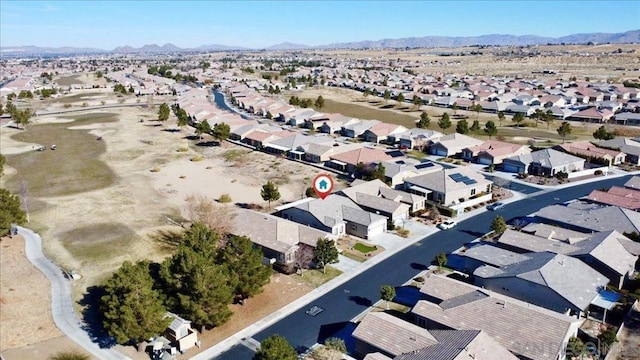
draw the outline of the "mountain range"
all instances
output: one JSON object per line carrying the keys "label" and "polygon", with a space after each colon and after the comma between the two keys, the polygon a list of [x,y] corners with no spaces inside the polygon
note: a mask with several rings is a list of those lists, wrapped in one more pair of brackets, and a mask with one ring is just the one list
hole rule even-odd
{"label": "mountain range", "polygon": [[91,48],[19,46],[13,47],[0,47],[0,51],[3,55],[38,54],[77,54],[100,53],[127,54],[154,54],[184,52],[222,51],[243,50],[290,50],[351,48],[352,49],[375,48],[424,48],[447,47],[459,47],[477,45],[518,46],[553,44],[620,43],[640,43],[640,29],[619,33],[588,33],[574,34],[557,38],[532,35],[524,35],[520,36],[504,34],[493,34],[477,36],[432,36],[377,40],[373,41],[345,42],[314,46],[284,42],[261,49],[213,44],[200,46],[195,48],[182,48],[170,43],[160,46],[156,44],[151,44],[138,48],[128,46],[121,46],[109,51],[101,49]]}

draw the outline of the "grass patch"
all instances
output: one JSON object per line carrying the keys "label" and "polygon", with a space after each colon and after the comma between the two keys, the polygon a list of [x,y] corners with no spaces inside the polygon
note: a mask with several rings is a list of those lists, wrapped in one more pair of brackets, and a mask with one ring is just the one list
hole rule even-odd
{"label": "grass patch", "polygon": [[230,149],[232,150],[228,150],[223,153],[223,157],[227,163],[228,162],[238,161],[244,158],[244,157],[250,152],[236,149]]}
{"label": "grass patch", "polygon": [[413,158],[417,160],[423,160],[426,156],[427,155],[423,152],[418,150],[412,149],[413,150],[408,150],[406,153],[407,156]]}
{"label": "grass patch", "polygon": [[69,86],[73,84],[83,84],[83,82],[79,80],[80,75],[73,75],[69,76],[61,77],[55,80],[56,83],[61,86]]}
{"label": "grass patch", "polygon": [[359,262],[363,262],[367,260],[366,258],[359,256],[353,253],[346,251],[344,251],[340,254],[346,257]]}
{"label": "grass patch", "polygon": [[61,234],[62,243],[67,250],[76,258],[86,260],[97,260],[108,259],[113,256],[114,249],[118,249],[119,253],[126,253],[126,249],[131,243],[137,239],[137,234],[132,230],[127,227],[117,223],[103,223],[99,224],[78,228]]}
{"label": "grass patch", "polygon": [[[316,269],[306,270],[300,278],[305,282],[311,286],[315,288],[338,276],[342,274],[341,271],[330,266],[326,266],[326,274],[320,269]],[[291,276],[297,276],[296,274]]]}
{"label": "grass patch", "polygon": [[[70,130],[69,127],[90,122],[86,115],[82,115],[80,120],[65,124],[54,124],[32,125],[25,131],[16,134],[11,137],[15,140],[28,143],[43,144],[48,148],[53,144],[58,145],[56,150],[34,151],[13,155],[7,155],[7,163],[17,169],[18,175],[10,178],[6,183],[9,190],[16,191],[19,187],[20,178],[25,180],[30,195],[38,197],[61,196],[75,194],[105,188],[113,184],[116,179],[115,173],[99,158],[106,150],[106,144],[102,141],[96,141],[94,136],[89,134],[89,130]],[[98,114],[97,119],[106,119]]]}
{"label": "grass patch", "polygon": [[369,246],[362,243],[356,243],[354,247],[354,249],[364,254],[375,251],[378,249],[377,246]]}
{"label": "grass patch", "polygon": [[91,100],[95,100],[94,97],[99,96],[103,96],[106,94],[102,93],[96,92],[90,92],[92,93],[72,94],[74,95],[63,96],[56,99],[52,102],[66,104],[84,101]]}
{"label": "grass patch", "polygon": [[232,199],[230,195],[225,193],[225,194],[220,195],[219,199],[218,197],[218,202],[223,203],[228,203],[232,202]]}
{"label": "grass patch", "polygon": [[376,119],[384,122],[401,125],[410,128],[415,127],[417,116],[398,114],[392,111],[389,111],[374,109],[352,103],[345,103],[334,101],[329,99],[325,99],[325,103],[322,109],[323,112],[330,113],[339,113],[343,115],[364,119]]}

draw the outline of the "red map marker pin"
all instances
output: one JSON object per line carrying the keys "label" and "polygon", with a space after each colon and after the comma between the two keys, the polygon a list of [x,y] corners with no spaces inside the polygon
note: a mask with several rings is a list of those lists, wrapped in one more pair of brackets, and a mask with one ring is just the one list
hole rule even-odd
{"label": "red map marker pin", "polygon": [[313,187],[315,192],[321,199],[325,199],[332,191],[334,186],[334,182],[331,176],[327,174],[319,174],[314,178],[313,183]]}

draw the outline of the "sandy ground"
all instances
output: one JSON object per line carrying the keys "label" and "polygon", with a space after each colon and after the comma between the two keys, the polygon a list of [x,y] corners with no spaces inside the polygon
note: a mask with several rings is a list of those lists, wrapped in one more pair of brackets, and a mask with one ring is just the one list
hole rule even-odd
{"label": "sandy ground", "polygon": [[[279,184],[281,199],[271,205],[299,199],[319,170],[280,158],[233,145],[206,147],[194,145],[199,141],[189,139],[194,130],[186,128],[178,133],[163,130],[176,127],[173,116],[165,126],[155,126],[156,110],[136,107],[104,110],[118,115],[120,121],[69,127],[87,130],[94,136],[101,136],[108,149],[100,158],[117,174],[117,182],[107,188],[66,196],[30,199],[40,204],[31,214],[30,226],[41,234],[46,254],[66,269],[75,271],[83,277],[73,283],[75,300],[80,300],[88,287],[100,283],[125,260],[149,259],[159,262],[170,253],[153,239],[156,232],[173,227],[166,218],[183,216],[185,196],[193,194],[200,194],[216,199],[222,194],[229,194],[234,202],[227,207],[234,208],[233,203],[252,203],[267,206],[260,196],[260,187],[269,179]],[[1,331],[3,356],[18,359],[43,358],[42,354],[52,354],[54,349],[73,350],[73,342],[62,336],[53,323],[50,314],[50,302],[43,289],[49,289],[46,279],[17,251],[8,252],[9,247],[21,248],[15,241],[11,243],[2,242],[2,328],[15,331]],[[234,318],[223,327],[204,334],[203,345],[208,346],[230,335],[309,291],[309,286],[278,274],[263,293],[240,308],[234,308]],[[69,249],[68,243],[99,243],[112,230],[104,224],[110,224],[127,229],[127,237],[100,253],[98,257],[80,256]],[[34,144],[24,144],[10,138],[21,129],[3,128],[0,134],[1,151],[4,155],[32,151]],[[48,123],[68,123],[67,119],[52,115],[35,117],[32,126]],[[248,152],[233,161],[225,161],[224,154],[229,151]],[[68,238],[78,229],[92,229],[82,238]],[[3,182],[17,172],[7,163]],[[190,161],[198,153],[203,157],[202,161]],[[113,94],[104,94],[107,99],[113,101]],[[17,297],[19,284],[22,290]],[[150,172],[157,167],[160,172]],[[185,152],[177,150],[187,148]]]}

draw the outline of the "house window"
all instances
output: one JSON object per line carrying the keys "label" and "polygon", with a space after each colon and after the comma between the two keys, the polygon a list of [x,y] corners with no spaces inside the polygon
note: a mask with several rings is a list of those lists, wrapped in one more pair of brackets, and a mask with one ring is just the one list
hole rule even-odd
{"label": "house window", "polygon": [[472,196],[476,194],[476,189],[474,188],[472,189],[471,190],[471,194]]}

